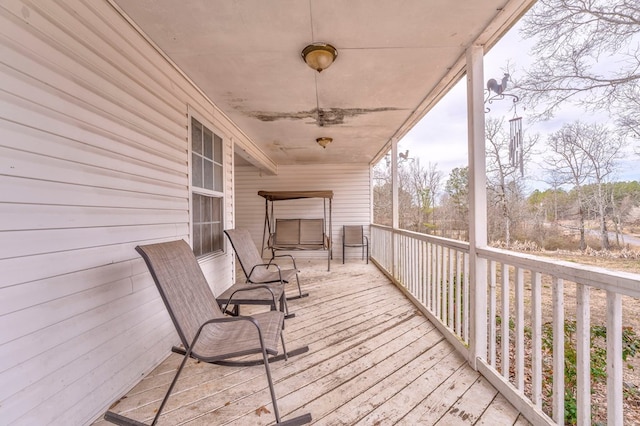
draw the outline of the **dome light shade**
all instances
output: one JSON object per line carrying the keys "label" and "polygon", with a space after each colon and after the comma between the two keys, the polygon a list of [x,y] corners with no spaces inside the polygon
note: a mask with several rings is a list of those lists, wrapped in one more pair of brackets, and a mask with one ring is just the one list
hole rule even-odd
{"label": "dome light shade", "polygon": [[331,143],[333,139],[329,137],[319,137],[321,138],[317,138],[316,141],[322,148],[324,148]]}
{"label": "dome light shade", "polygon": [[337,56],[337,50],[332,45],[325,43],[312,43],[304,48],[301,54],[302,57],[309,67],[319,72],[321,72],[332,64]]}

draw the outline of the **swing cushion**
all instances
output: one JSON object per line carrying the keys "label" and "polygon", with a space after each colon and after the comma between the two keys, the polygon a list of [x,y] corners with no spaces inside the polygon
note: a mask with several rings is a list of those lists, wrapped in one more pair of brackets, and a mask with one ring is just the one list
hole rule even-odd
{"label": "swing cushion", "polygon": [[324,223],[323,219],[276,219],[275,233],[271,235],[272,248],[278,250],[320,250],[328,248],[328,239],[324,232]]}

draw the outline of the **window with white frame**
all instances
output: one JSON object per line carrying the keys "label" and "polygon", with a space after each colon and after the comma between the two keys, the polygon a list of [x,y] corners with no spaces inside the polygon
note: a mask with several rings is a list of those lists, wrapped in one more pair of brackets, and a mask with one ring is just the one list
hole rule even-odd
{"label": "window with white frame", "polygon": [[192,208],[193,244],[194,254],[198,257],[220,252],[224,249],[223,226],[224,184],[223,149],[223,139],[192,116],[191,121],[191,153]]}

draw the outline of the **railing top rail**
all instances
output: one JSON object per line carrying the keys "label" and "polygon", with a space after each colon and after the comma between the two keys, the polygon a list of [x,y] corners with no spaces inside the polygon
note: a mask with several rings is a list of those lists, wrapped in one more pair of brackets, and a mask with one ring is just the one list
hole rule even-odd
{"label": "railing top rail", "polygon": [[477,249],[478,256],[490,260],[554,276],[565,280],[587,285],[597,288],[638,298],[640,297],[640,275],[621,271],[613,271],[593,266],[576,264],[571,262],[554,259],[550,259],[539,256],[514,252],[501,249],[487,247]]}
{"label": "railing top rail", "polygon": [[403,235],[423,241],[466,252],[469,252],[469,243],[467,242],[429,235],[401,229],[395,229],[389,226],[376,224],[371,224],[371,227],[377,228],[398,234]]}

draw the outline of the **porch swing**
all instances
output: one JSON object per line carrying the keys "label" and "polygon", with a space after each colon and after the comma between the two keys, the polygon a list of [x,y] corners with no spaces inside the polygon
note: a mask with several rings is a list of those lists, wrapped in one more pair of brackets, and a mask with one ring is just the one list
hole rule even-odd
{"label": "porch swing", "polygon": [[[325,250],[327,254],[327,271],[330,271],[330,263],[332,256],[332,205],[333,191],[259,191],[258,195],[265,198],[265,214],[261,255],[267,249],[271,251],[271,262],[276,256],[276,251],[317,250]],[[274,212],[274,203],[278,201],[302,199],[310,198],[319,198],[323,200],[323,218],[276,218]]]}

